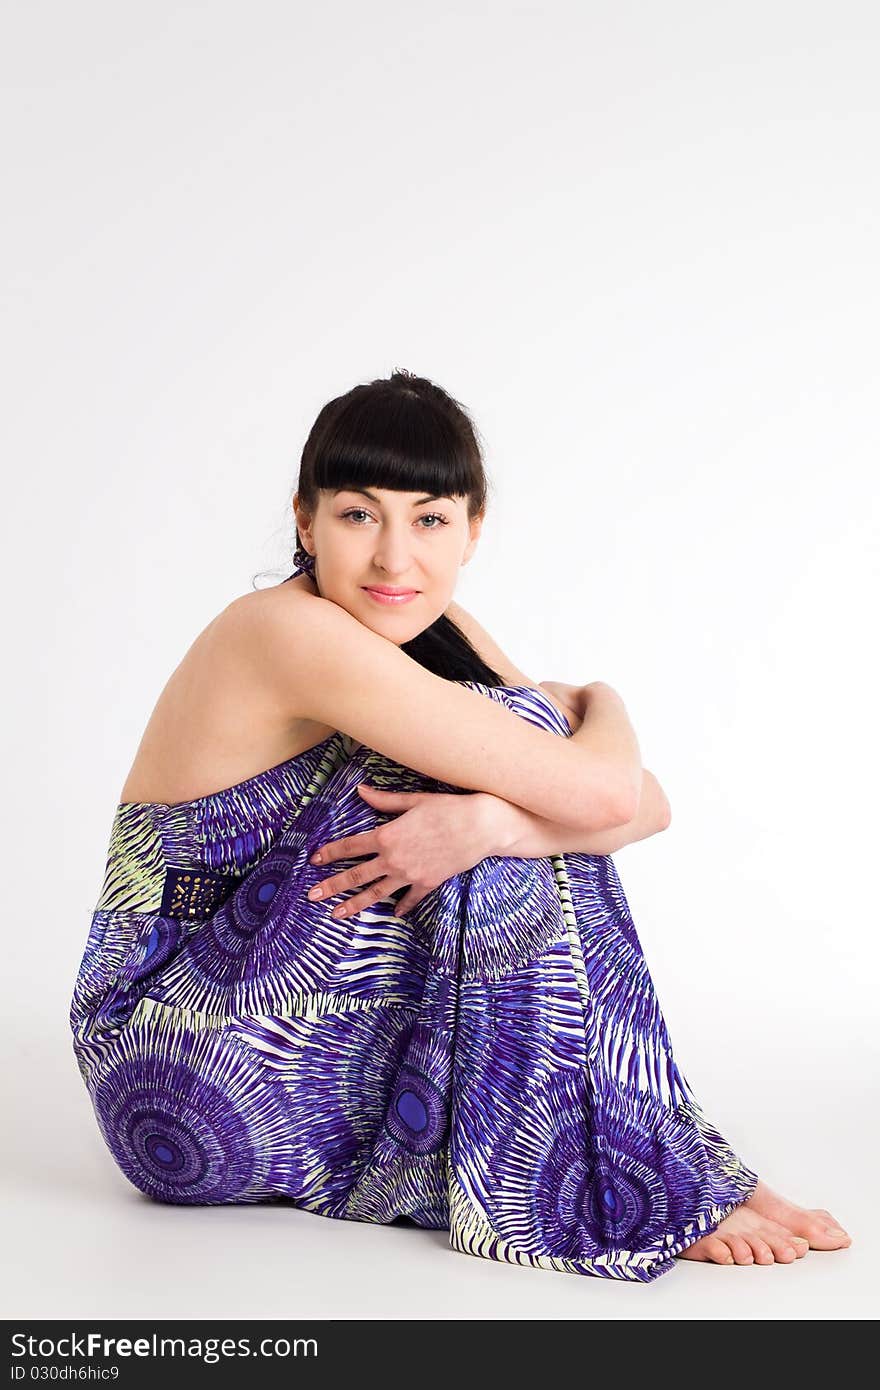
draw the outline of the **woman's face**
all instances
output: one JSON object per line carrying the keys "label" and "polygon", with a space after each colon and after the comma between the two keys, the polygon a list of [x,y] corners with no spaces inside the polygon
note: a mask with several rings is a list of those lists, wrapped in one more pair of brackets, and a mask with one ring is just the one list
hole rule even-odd
{"label": "woman's face", "polygon": [[[466,497],[430,497],[425,493],[373,488],[359,490],[321,490],[317,510],[311,517],[293,504],[302,544],[316,558],[315,575],[320,594],[346,609],[361,622],[397,644],[404,644],[433,623],[445,610],[451,600],[461,565],[470,558],[481,530],[482,517],[468,521]],[[416,591],[406,601],[384,602],[368,591],[372,587]]]}

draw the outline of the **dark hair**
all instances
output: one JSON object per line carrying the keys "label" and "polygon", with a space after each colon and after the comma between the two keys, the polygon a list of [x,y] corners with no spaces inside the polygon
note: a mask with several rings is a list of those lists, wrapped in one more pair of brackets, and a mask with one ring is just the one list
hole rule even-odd
{"label": "dark hair", "polygon": [[[374,486],[385,489],[467,497],[469,521],[484,510],[489,486],[476,429],[463,406],[432,381],[401,369],[384,378],[361,384],[322,406],[303,447],[298,485],[298,503],[310,514],[317,508],[319,490]],[[504,685],[502,677],[487,665],[458,626],[444,613],[400,648],[432,673],[453,680],[472,680],[491,686]],[[297,528],[296,545],[301,545]]]}

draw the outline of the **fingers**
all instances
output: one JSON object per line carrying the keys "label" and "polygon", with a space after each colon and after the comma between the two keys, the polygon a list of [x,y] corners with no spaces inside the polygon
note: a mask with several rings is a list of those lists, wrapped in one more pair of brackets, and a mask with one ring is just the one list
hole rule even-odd
{"label": "fingers", "polygon": [[[369,884],[365,890],[350,897],[333,908],[330,915],[335,919],[350,917],[376,902],[387,899],[398,889],[405,886],[410,890],[395,904],[395,915],[402,916],[413,908],[425,897],[428,890],[416,891],[412,884],[406,885],[401,881],[384,875]],[[330,877],[309,889],[307,896],[312,901],[326,900],[356,885],[351,878],[358,870],[350,870]]]}
{"label": "fingers", "polygon": [[330,898],[350,889],[361,887],[385,876],[377,861],[374,859],[365,864],[360,864],[335,874],[330,875],[312,886],[307,893],[307,897],[312,901]]}
{"label": "fingers", "polygon": [[[383,822],[368,830],[320,845],[310,857],[309,863],[317,865],[345,858],[356,858],[381,852],[380,832],[387,822]],[[394,792],[360,783],[357,790],[395,803],[393,810],[404,811],[434,793]],[[387,806],[382,808],[381,815],[390,810]]]}
{"label": "fingers", "polygon": [[395,888],[402,885],[394,885],[388,878],[383,878],[361,893],[355,895],[333,909],[330,915],[335,919],[347,918],[355,915],[362,910],[376,902],[388,898]]}
{"label": "fingers", "polygon": [[386,788],[375,787],[370,784],[361,783],[356,786],[359,794],[368,800],[372,797],[378,798],[380,802],[388,803],[393,803],[393,808],[400,810],[408,809],[415,805],[427,795],[432,793],[397,791]]}
{"label": "fingers", "polygon": [[[416,891],[412,885],[386,875],[382,875],[370,883],[362,892],[355,894],[333,908],[330,915],[336,920],[350,917],[376,902],[388,899],[401,887],[407,887],[411,890],[395,904],[395,915],[401,916],[417,904],[425,895],[425,891]],[[362,881],[353,877],[362,872],[362,865],[333,876],[309,889],[307,896],[312,901],[328,900]]]}
{"label": "fingers", "polygon": [[350,836],[344,837],[336,841],[328,842],[318,847],[308,861],[313,864],[322,864],[345,858],[356,858],[369,854],[376,854],[380,851],[377,839],[377,828]]}

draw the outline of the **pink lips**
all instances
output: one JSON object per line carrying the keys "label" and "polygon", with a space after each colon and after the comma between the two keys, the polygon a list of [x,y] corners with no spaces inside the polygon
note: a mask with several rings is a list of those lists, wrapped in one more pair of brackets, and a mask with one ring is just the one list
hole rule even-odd
{"label": "pink lips", "polygon": [[388,605],[396,605],[405,603],[417,596],[418,591],[410,589],[401,589],[383,585],[377,586],[364,586],[364,592],[368,593],[375,601]]}

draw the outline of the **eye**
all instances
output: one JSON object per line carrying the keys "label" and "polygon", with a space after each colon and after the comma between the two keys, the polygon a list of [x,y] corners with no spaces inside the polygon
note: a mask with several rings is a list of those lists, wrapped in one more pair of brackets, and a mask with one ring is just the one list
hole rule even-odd
{"label": "eye", "polygon": [[[427,513],[418,518],[419,522],[431,521],[438,524],[420,527],[427,530],[436,529],[449,523],[444,515],[437,513]],[[359,517],[368,517],[371,515],[365,508],[348,508],[342,515],[343,519]],[[363,525],[361,521],[354,521],[355,525]]]}

